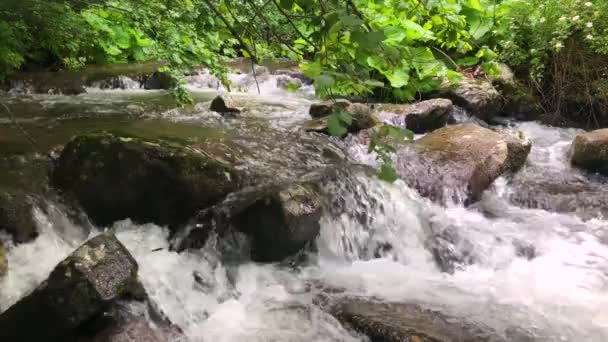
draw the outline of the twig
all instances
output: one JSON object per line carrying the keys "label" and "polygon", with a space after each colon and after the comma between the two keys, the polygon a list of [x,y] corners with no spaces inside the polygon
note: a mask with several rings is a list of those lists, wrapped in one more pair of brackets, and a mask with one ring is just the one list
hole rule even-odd
{"label": "twig", "polygon": [[308,44],[311,46],[315,46],[314,45],[303,33],[301,33],[297,27],[290,18],[289,16],[280,5],[276,0],[272,0],[275,5],[282,15],[287,19],[289,23],[300,37]]}
{"label": "twig", "polygon": [[[261,9],[256,6],[251,0],[246,0],[249,5],[254,9],[255,15],[264,21],[265,24],[270,27],[271,26],[269,22],[265,16],[261,13]],[[271,29],[270,31],[273,36],[283,44],[291,51],[297,54],[302,55],[303,55],[303,53],[297,50],[296,50],[288,43],[278,35],[275,31]]]}
{"label": "twig", "polygon": [[439,49],[438,48],[433,46],[431,48],[441,54],[451,62],[455,67],[457,71],[461,71],[461,69],[455,61],[448,55],[443,51]]}
{"label": "twig", "polygon": [[236,31],[230,24],[228,21],[216,7],[208,0],[203,0],[207,5],[220,19],[225,25],[230,32],[233,37],[238,40],[244,50],[250,55],[252,59],[256,59],[256,57],[255,56],[244,42]]}

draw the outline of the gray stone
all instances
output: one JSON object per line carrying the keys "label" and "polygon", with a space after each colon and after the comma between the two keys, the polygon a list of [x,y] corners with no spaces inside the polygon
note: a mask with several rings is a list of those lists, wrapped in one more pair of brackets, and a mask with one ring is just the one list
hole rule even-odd
{"label": "gray stone", "polygon": [[313,104],[310,108],[310,115],[315,119],[304,122],[304,130],[314,132],[328,133],[328,122],[330,114],[341,112],[346,112],[352,117],[352,124],[346,127],[349,133],[355,133],[376,126],[380,121],[373,113],[370,107],[364,104],[358,103],[352,103],[346,100],[339,99],[337,100],[331,100],[322,102],[317,104]]}
{"label": "gray stone", "polygon": [[531,149],[531,143],[521,132],[511,133],[507,131],[495,131],[470,123],[445,127],[431,133],[413,143],[405,144],[398,148],[395,165],[399,174],[404,181],[417,190],[424,196],[443,203],[452,201],[467,204],[477,201],[494,180],[506,172],[514,172],[523,166]]}
{"label": "gray stone", "polygon": [[488,121],[500,113],[503,106],[502,98],[497,90],[489,81],[469,78],[463,78],[456,88],[449,90],[440,95],[449,97],[455,104],[468,110],[473,115],[483,120]]}
{"label": "gray stone", "polygon": [[209,109],[220,114],[238,114],[242,110],[236,107],[231,99],[226,97],[220,96],[216,96],[212,101]]}
{"label": "gray stone", "polygon": [[52,175],[53,184],[69,197],[77,200],[94,223],[105,226],[119,220],[130,218],[139,223],[154,223],[173,227],[186,222],[199,210],[209,207],[221,201],[227,194],[240,189],[240,176],[234,168],[222,160],[198,150],[165,140],[149,141],[132,137],[121,137],[106,133],[81,135],[68,143],[64,149]]}
{"label": "gray stone", "polygon": [[570,153],[571,159],[571,163],[576,166],[592,171],[608,175],[608,129],[601,129],[595,131],[584,133],[577,136],[572,144]]}
{"label": "gray stone", "polygon": [[23,192],[18,191],[0,193],[0,229],[7,232],[12,236],[14,241],[20,243],[27,242],[33,239],[38,235],[37,226],[33,217],[33,200]]}
{"label": "gray stone", "polygon": [[79,325],[87,321],[116,301],[127,296],[138,286],[137,277],[138,265],[123,245],[112,235],[102,234],[85,243],[56,267],[45,281],[29,294],[0,315],[0,340],[5,341],[25,342],[36,341],[53,341],[72,334]]}
{"label": "gray stone", "polygon": [[212,228],[223,234],[228,228],[232,228],[245,234],[252,239],[251,258],[256,261],[265,262],[279,261],[299,251],[316,238],[320,230],[320,219],[324,209],[323,183],[333,180],[334,174],[330,171],[310,174],[304,177],[299,181],[282,184],[260,186],[247,188],[231,195],[222,203],[215,207],[201,213],[196,220],[198,227],[189,232],[177,249],[202,247]]}
{"label": "gray stone", "polygon": [[404,303],[391,303],[377,302],[370,299],[345,297],[331,301],[327,304],[329,312],[335,316],[340,322],[353,329],[368,336],[372,341],[395,342],[507,342],[496,331],[479,323],[472,323],[460,318],[449,316],[437,311],[426,309],[416,304]]}
{"label": "gray stone", "polygon": [[426,133],[438,129],[447,125],[451,113],[453,109],[453,105],[450,100],[438,98],[410,104],[382,104],[377,106],[378,110],[390,112],[405,116],[406,128],[418,134]]}

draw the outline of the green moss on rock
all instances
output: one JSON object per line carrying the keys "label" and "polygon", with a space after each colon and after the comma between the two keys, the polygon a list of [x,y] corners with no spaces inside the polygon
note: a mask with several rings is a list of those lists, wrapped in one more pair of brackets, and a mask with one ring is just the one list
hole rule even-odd
{"label": "green moss on rock", "polygon": [[117,136],[109,133],[96,133],[77,137],[67,144],[52,175],[53,184],[67,194],[76,198],[94,222],[101,225],[108,225],[118,220],[129,218],[142,223],[152,222],[161,225],[178,225],[188,220],[197,210],[211,206],[221,200],[229,193],[238,189],[240,185],[240,177],[234,169],[218,158],[176,143],[162,140],[150,141],[134,137]]}

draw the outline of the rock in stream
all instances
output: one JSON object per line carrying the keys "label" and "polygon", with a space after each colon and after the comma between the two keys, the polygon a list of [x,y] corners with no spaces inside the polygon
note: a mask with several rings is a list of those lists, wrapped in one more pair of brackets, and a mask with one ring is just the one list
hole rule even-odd
{"label": "rock in stream", "polygon": [[445,315],[440,312],[427,309],[412,303],[400,303],[380,302],[364,298],[345,297],[329,300],[328,311],[344,324],[349,327],[368,336],[374,342],[505,342],[507,341],[490,328]]}
{"label": "rock in stream", "polygon": [[471,123],[451,126],[437,130],[414,142],[401,147],[397,152],[395,165],[400,177],[424,196],[440,202],[451,201],[469,203],[477,201],[481,195],[492,183],[496,179],[507,171],[516,171],[524,164],[531,149],[531,143],[524,136],[517,132],[505,131],[496,131],[484,128],[475,124]]}
{"label": "rock in stream", "polygon": [[137,138],[116,136],[108,133],[101,133],[78,136],[66,145],[53,173],[53,184],[66,194],[75,198],[94,222],[100,225],[108,225],[118,220],[130,218],[137,222],[172,226],[187,222],[197,211],[211,206],[222,200],[226,195],[239,189],[241,180],[236,170],[222,160],[194,149],[169,141],[148,141]]}
{"label": "rock in stream", "polygon": [[72,334],[77,328],[116,301],[126,297],[135,291],[138,286],[137,277],[138,265],[123,245],[112,235],[103,234],[89,240],[63,261],[53,270],[47,279],[32,292],[0,315],[0,340],[5,341],[25,342],[38,341],[55,341]]}

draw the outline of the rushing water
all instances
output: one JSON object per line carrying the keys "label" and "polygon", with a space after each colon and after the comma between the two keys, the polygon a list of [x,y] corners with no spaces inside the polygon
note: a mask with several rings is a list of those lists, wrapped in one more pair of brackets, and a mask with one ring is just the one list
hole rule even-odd
{"label": "rushing water", "polygon": [[[201,251],[178,253],[169,251],[168,230],[154,225],[136,225],[127,220],[110,227],[133,254],[140,266],[140,278],[150,295],[172,322],[182,328],[189,341],[365,341],[364,337],[351,333],[312,303],[318,286],[343,289],[346,293],[400,302],[416,303],[492,327],[510,341],[528,341],[519,336],[533,336],[535,341],[608,341],[608,221],[602,216],[607,206],[608,183],[606,179],[573,169],[567,162],[567,149],[578,130],[553,128],[536,123],[510,123],[532,138],[533,148],[526,166],[516,176],[498,179],[480,202],[469,208],[458,206],[442,207],[422,198],[402,182],[387,184],[361,174],[355,174],[336,185],[335,193],[349,210],[337,216],[325,215],[317,242],[318,250],[306,263],[295,268],[282,265],[226,262],[215,251],[213,237]],[[264,150],[268,145],[251,137],[262,132],[270,135],[270,140],[290,139],[306,116],[311,93],[289,94],[276,88],[274,77],[262,83],[262,95],[251,94],[255,86],[250,84],[247,93],[235,96],[240,102],[252,108],[242,122],[228,122],[204,110],[204,105],[179,112],[156,108],[155,116],[174,123],[175,132],[190,132],[187,124],[226,130],[244,138],[242,143]],[[41,234],[35,241],[12,248],[8,256],[10,268],[7,276],[0,281],[0,310],[4,309],[45,278],[52,268],[90,235],[96,234],[76,225],[50,202],[34,212]],[[89,109],[103,101],[100,111],[129,102],[145,106],[147,102],[137,95],[138,91],[100,91],[74,98],[44,96],[32,98],[28,103],[47,107],[40,116],[61,105],[74,106],[80,101]],[[438,246],[458,257],[451,273],[442,272],[433,257],[432,248]],[[373,157],[358,152],[358,161],[373,163]],[[129,126],[138,132],[144,124],[129,120]],[[79,126],[66,128],[66,136],[83,130]],[[439,246],[436,236],[452,236]],[[260,158],[270,155],[281,151],[267,150]],[[295,142],[293,149],[311,147]],[[555,189],[558,182],[572,185]],[[313,163],[302,168],[316,168],[319,164]],[[262,123],[264,130],[250,129]],[[298,167],[297,163],[287,162],[288,167]],[[71,110],[63,108],[63,117]]]}

